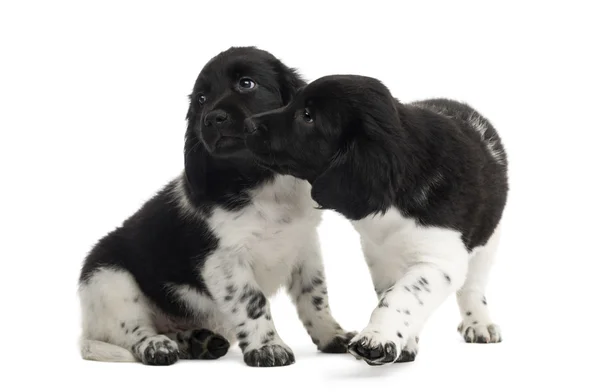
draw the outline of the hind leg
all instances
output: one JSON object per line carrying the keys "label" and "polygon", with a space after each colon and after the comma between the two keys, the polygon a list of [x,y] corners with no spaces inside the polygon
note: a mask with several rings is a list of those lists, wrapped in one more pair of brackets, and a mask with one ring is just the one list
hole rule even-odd
{"label": "hind leg", "polygon": [[139,360],[145,364],[152,365],[170,365],[178,360],[178,347],[176,343],[164,335],[158,334],[153,322],[151,309],[145,297],[130,274],[122,270],[110,268],[102,268],[94,272],[86,281],[81,283],[79,290],[82,312],[83,339],[94,340],[109,343],[127,349]]}
{"label": "hind leg", "polygon": [[176,341],[179,349],[179,359],[217,359],[225,355],[230,347],[230,343],[226,338],[207,329],[198,329],[179,332],[172,332],[164,334],[172,340]]}
{"label": "hind leg", "polygon": [[457,300],[461,313],[462,321],[457,329],[467,343],[496,343],[502,340],[500,329],[491,319],[488,304],[485,295],[485,290],[493,263],[499,240],[499,227],[486,245],[473,256],[469,262],[469,267],[466,281],[462,288],[457,292]]}

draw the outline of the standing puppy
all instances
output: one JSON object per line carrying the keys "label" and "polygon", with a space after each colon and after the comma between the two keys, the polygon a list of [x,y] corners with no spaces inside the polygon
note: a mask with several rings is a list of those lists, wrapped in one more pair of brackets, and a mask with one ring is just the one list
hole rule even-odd
{"label": "standing puppy", "polygon": [[87,359],[110,361],[138,361],[152,365],[170,365],[180,358],[218,358],[227,352],[230,341],[237,339],[244,354],[244,361],[251,366],[282,366],[294,363],[294,354],[277,334],[266,299],[285,284],[297,308],[299,316],[317,347],[324,352],[345,352],[350,335],[343,331],[330,314],[317,231],[321,216],[310,196],[310,184],[291,176],[278,174],[257,165],[245,147],[242,122],[249,115],[277,108],[286,104],[304,83],[296,73],[267,52],[253,48],[233,48],[216,56],[204,67],[195,83],[187,116],[188,126],[185,138],[185,171],[150,200],[121,226],[100,240],[87,257],[82,268],[79,291],[82,310],[82,356]]}
{"label": "standing puppy", "polygon": [[335,210],[350,219],[361,236],[361,242],[379,300],[368,325],[350,344],[351,353],[373,365],[414,360],[417,350],[418,334],[431,313],[451,294],[456,292],[463,320],[459,329],[467,342],[491,343],[501,341],[499,328],[491,321],[485,296],[485,287],[498,241],[499,225],[507,197],[507,160],[500,139],[490,123],[469,106],[454,101],[439,99],[404,105],[394,99],[387,88],[376,79],[358,76],[326,76],[305,87],[287,107],[246,119],[247,145],[263,166],[307,180],[312,184],[312,198],[324,208]]}

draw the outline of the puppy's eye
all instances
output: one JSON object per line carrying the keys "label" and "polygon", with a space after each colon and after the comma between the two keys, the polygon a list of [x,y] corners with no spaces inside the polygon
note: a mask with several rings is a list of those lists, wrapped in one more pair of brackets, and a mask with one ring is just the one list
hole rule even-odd
{"label": "puppy's eye", "polygon": [[306,123],[312,123],[313,121],[313,117],[312,119],[311,114],[308,108],[306,108],[303,110],[302,117]]}
{"label": "puppy's eye", "polygon": [[205,95],[201,95],[198,97],[198,101],[200,105],[202,105],[207,101],[207,97]]}
{"label": "puppy's eye", "polygon": [[247,77],[243,77],[239,80],[238,84],[239,88],[243,90],[250,90],[255,88],[256,87],[256,83],[251,79]]}

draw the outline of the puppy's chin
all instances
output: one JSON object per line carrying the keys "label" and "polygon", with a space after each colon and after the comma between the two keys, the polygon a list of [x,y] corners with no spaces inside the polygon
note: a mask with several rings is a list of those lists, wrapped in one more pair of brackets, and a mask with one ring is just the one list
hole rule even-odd
{"label": "puppy's chin", "polygon": [[210,135],[203,135],[202,141],[209,153],[214,156],[223,157],[235,157],[244,156],[250,157],[250,154],[246,146],[245,140],[243,138],[235,136],[224,136],[212,134]]}

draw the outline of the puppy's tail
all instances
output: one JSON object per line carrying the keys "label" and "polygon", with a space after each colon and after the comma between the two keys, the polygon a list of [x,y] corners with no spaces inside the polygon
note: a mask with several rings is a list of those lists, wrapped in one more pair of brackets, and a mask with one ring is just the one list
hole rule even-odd
{"label": "puppy's tail", "polygon": [[139,362],[130,351],[119,346],[104,342],[95,340],[82,339],[80,342],[80,348],[82,359],[105,362]]}

